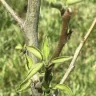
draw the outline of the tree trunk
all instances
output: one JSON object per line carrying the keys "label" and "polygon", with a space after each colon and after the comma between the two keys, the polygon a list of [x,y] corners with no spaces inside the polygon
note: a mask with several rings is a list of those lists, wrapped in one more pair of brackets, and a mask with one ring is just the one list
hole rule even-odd
{"label": "tree trunk", "polygon": [[[27,46],[33,46],[38,47],[38,26],[39,16],[40,6],[41,0],[28,0],[28,6],[27,11],[26,18],[24,26],[24,31],[25,41]],[[33,82],[31,86],[32,92],[32,96],[41,96],[39,92],[37,92],[39,91],[35,89],[34,83]],[[39,81],[38,75],[36,73],[36,75],[32,77],[32,81],[35,82]],[[35,65],[37,62],[38,62],[36,57],[29,53],[29,54],[32,58]]]}

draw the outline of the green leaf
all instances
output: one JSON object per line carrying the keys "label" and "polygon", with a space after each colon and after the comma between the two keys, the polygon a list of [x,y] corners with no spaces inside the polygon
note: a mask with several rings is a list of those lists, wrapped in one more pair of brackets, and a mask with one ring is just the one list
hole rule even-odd
{"label": "green leaf", "polygon": [[27,50],[37,57],[42,60],[43,59],[42,52],[41,54],[40,50],[33,46],[29,46],[28,45]]}
{"label": "green leaf", "polygon": [[24,91],[26,89],[30,86],[31,80],[29,80],[20,85],[19,86],[17,89],[18,92]]}
{"label": "green leaf", "polygon": [[71,90],[67,85],[63,84],[57,84],[56,86],[51,89],[58,89],[62,91],[63,91],[70,96],[72,96],[72,91]]}
{"label": "green leaf", "polygon": [[84,0],[66,0],[66,4],[69,5],[78,3]]}
{"label": "green leaf", "polygon": [[19,49],[19,50],[23,49],[22,45],[20,44],[18,44],[15,48],[15,49]]}
{"label": "green leaf", "polygon": [[27,67],[28,70],[33,67],[34,64],[33,63],[32,58],[27,55],[26,56],[27,65],[26,63]]}
{"label": "green leaf", "polygon": [[62,57],[58,57],[52,60],[51,62],[54,63],[62,63],[71,59],[72,59],[72,56],[60,56]]}
{"label": "green leaf", "polygon": [[25,83],[25,82],[31,78],[32,78],[32,76],[36,74],[42,67],[43,66],[43,62],[39,63],[38,63],[33,66],[35,67],[32,67],[32,70],[31,68],[27,75],[25,79],[21,84],[21,85]]}
{"label": "green leaf", "polygon": [[42,47],[42,51],[45,59],[49,59],[48,58],[50,52],[49,43],[49,39],[46,37],[43,42]]}

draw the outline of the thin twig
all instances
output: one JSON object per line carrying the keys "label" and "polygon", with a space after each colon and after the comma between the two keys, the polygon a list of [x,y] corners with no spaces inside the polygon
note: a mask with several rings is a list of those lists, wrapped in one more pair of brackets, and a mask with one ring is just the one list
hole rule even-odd
{"label": "thin twig", "polygon": [[2,4],[12,16],[16,21],[19,25],[21,28],[23,25],[23,20],[19,17],[17,15],[11,7],[7,4],[5,0],[0,0],[0,1]]}
{"label": "thin twig", "polygon": [[85,36],[79,45],[76,50],[73,58],[69,66],[69,67],[66,72],[62,79],[61,78],[60,84],[63,84],[68,77],[70,73],[73,69],[75,65],[76,60],[79,55],[80,52],[84,44],[91,33],[93,29],[96,24],[96,17],[93,22]]}

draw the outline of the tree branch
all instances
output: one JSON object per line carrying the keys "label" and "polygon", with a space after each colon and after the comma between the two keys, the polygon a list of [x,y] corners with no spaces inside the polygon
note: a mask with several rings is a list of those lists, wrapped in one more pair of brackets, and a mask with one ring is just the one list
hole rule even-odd
{"label": "tree branch", "polygon": [[[49,62],[49,66],[50,67],[46,68],[45,78],[45,82],[49,83],[50,82],[49,77],[50,79],[50,75],[52,71],[54,64],[50,64],[50,61],[55,58],[56,57],[58,57],[61,52],[62,48],[63,48],[67,41],[69,36],[68,31],[68,27],[71,15],[72,11],[71,8],[68,8],[62,16],[62,29],[59,42],[58,43],[57,49],[55,51],[51,59]],[[71,34],[70,33],[70,35],[71,35]],[[51,65],[53,66],[50,66]]]}
{"label": "tree branch", "polygon": [[75,67],[75,63],[77,58],[78,57],[81,50],[84,44],[91,33],[93,29],[96,24],[96,17],[93,22],[85,36],[79,45],[76,50],[73,58],[69,66],[69,67],[66,72],[62,79],[61,78],[60,84],[63,84],[68,77],[70,73],[73,69]]}
{"label": "tree branch", "polygon": [[[28,6],[27,10],[26,19],[24,23],[24,31],[25,41],[27,46],[33,46],[38,47],[38,28],[39,18],[40,8],[41,0],[28,0]],[[32,95],[33,96],[41,96],[42,94],[41,90],[40,92],[39,89],[40,91],[40,86],[38,85],[41,85],[41,82],[40,82],[38,74],[36,74],[32,77],[32,81],[33,81],[31,85]],[[28,54],[31,58],[32,56],[33,64],[35,64],[39,61],[37,59],[33,54],[29,53]]]}
{"label": "tree branch", "polygon": [[[62,17],[62,22],[63,20],[62,25],[62,29],[59,42],[58,43],[57,49],[55,51],[51,59],[51,60],[57,57],[58,57],[62,50],[62,49],[66,43],[69,37],[68,31],[68,27],[71,15],[72,11],[70,7],[69,10],[68,8]],[[70,33],[70,35],[71,35],[71,34]]]}
{"label": "tree branch", "polygon": [[[92,31],[96,23],[96,19],[95,19],[92,24],[87,33],[79,45],[76,50],[73,58],[69,66],[69,67],[63,77],[60,82],[60,84],[63,84],[68,77],[70,73],[73,69],[75,65],[75,62],[77,58],[78,57],[81,50],[84,44]],[[60,91],[56,90],[55,90],[53,95],[51,96],[58,96],[58,92]]]}
{"label": "tree branch", "polygon": [[7,4],[5,0],[0,0],[0,1],[2,4],[12,16],[22,29],[23,24],[23,20],[19,17],[17,15],[11,7]]}

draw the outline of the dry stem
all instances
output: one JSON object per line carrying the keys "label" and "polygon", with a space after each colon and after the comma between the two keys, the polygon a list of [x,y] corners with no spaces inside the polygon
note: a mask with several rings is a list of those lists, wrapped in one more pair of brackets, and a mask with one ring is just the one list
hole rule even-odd
{"label": "dry stem", "polygon": [[73,58],[69,66],[69,67],[66,72],[62,79],[61,78],[60,84],[63,84],[68,77],[70,73],[73,69],[75,65],[76,60],[79,55],[80,52],[84,44],[91,33],[93,29],[96,24],[96,17],[93,22],[85,36],[79,45],[76,50]]}

